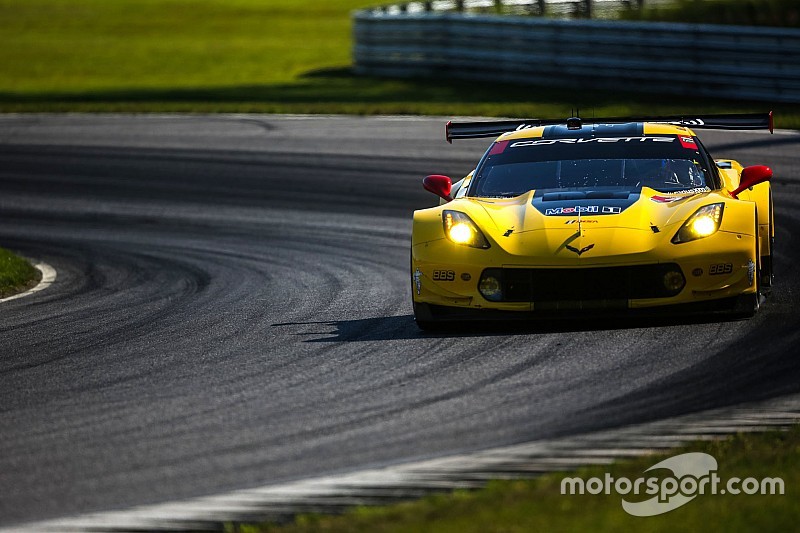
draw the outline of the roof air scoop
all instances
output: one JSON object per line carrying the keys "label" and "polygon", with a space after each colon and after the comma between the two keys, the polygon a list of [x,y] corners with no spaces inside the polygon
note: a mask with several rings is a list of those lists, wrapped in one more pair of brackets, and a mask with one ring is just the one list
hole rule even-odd
{"label": "roof air scoop", "polygon": [[571,117],[566,120],[566,125],[568,130],[580,130],[582,127],[582,120],[578,117]]}

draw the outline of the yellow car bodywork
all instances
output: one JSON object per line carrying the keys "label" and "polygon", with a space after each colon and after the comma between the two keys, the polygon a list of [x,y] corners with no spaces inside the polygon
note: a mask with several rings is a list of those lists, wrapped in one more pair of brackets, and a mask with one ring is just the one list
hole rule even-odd
{"label": "yellow car bodywork", "polygon": [[[758,301],[759,269],[770,255],[773,234],[771,189],[768,182],[761,183],[733,197],[731,192],[738,187],[742,169],[738,161],[716,160],[723,186],[716,190],[693,192],[665,193],[643,186],[638,200],[619,214],[596,216],[584,213],[579,216],[547,216],[530,206],[536,191],[509,198],[469,197],[465,195],[472,173],[454,186],[453,200],[435,207],[414,211],[411,252],[411,285],[416,318],[419,323],[442,318],[460,319],[515,315],[491,313],[497,311],[520,312],[550,316],[552,312],[612,308],[638,309],[726,301],[744,295],[751,295],[749,302]],[[678,265],[685,279],[685,285],[676,295],[642,298],[613,299],[549,298],[547,302],[527,301],[488,301],[477,288],[486,269],[518,269],[530,272],[530,282],[536,285],[539,272],[544,283],[557,283],[559,279],[572,279],[568,270],[665,265]],[[672,238],[699,208],[716,203],[724,203],[724,213],[718,230],[710,236],[673,245]],[[443,211],[456,211],[466,214],[485,236],[490,247],[483,249],[457,244],[446,237],[443,226]],[[644,123],[644,135],[694,135],[693,130],[680,126]],[[496,142],[541,138],[544,127],[535,127],[501,135]],[[553,293],[553,287],[541,287],[546,292]]]}

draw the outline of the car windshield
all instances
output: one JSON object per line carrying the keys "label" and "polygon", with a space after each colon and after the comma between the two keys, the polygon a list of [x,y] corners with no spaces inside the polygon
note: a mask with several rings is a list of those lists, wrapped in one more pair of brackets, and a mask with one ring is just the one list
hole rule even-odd
{"label": "car windshield", "polygon": [[569,191],[594,190],[607,188],[635,190],[645,186],[664,192],[710,187],[711,181],[704,164],[705,159],[692,137],[674,136],[577,139],[535,139],[497,142],[492,146],[479,169],[470,191],[470,196],[491,197],[516,196],[532,190]]}

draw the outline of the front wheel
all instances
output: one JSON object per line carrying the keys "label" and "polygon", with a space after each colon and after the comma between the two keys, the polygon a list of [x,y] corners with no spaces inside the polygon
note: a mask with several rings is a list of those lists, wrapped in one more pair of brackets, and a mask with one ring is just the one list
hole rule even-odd
{"label": "front wheel", "polygon": [[770,191],[769,216],[769,222],[767,238],[769,239],[769,253],[761,258],[762,266],[761,270],[760,283],[762,293],[766,296],[770,293],[773,282],[774,275],[773,270],[773,261],[775,240],[773,234],[774,230],[773,225],[773,210],[772,195]]}
{"label": "front wheel", "polygon": [[412,301],[415,324],[422,330],[430,332],[441,331],[443,328],[442,322],[434,320],[427,304],[419,304]]}
{"label": "front wheel", "polygon": [[758,235],[758,218],[756,211],[755,230],[755,264],[750,263],[753,270],[750,274],[752,276],[751,280],[755,285],[755,292],[751,294],[743,294],[738,297],[734,313],[737,316],[743,318],[752,318],[758,312],[761,302],[761,281],[762,275],[760,249],[760,241]]}
{"label": "front wheel", "polygon": [[757,292],[753,294],[745,294],[741,295],[737,298],[735,307],[733,311],[734,318],[741,318],[745,319],[754,317],[757,313],[760,307],[760,296]]}

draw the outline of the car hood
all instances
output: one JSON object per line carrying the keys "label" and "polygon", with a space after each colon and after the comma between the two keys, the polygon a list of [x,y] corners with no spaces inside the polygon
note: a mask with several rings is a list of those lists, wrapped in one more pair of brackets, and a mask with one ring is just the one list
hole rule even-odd
{"label": "car hood", "polygon": [[550,258],[557,262],[564,258],[600,261],[613,257],[617,260],[635,261],[634,255],[647,253],[660,246],[668,244],[680,225],[700,207],[723,199],[710,191],[683,191],[676,193],[662,193],[646,187],[640,190],[587,193],[578,192],[540,193],[533,191],[514,198],[479,198],[467,199],[472,205],[473,218],[480,228],[508,253],[523,258],[532,256],[545,261]]}

